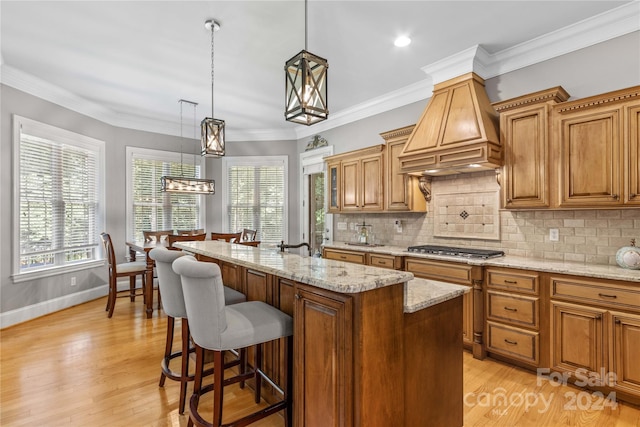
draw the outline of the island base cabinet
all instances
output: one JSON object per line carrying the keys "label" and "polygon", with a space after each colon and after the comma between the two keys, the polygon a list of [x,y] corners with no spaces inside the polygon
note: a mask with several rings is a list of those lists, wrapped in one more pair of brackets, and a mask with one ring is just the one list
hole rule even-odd
{"label": "island base cabinet", "polygon": [[[413,313],[405,314],[404,336],[405,396],[404,426],[449,426],[454,427],[463,425],[463,389],[462,296]],[[450,399],[452,395],[460,398]]]}
{"label": "island base cabinet", "polygon": [[295,295],[294,352],[294,370],[296,374],[294,380],[294,425],[308,427],[325,427],[330,426],[349,427],[353,425],[352,402],[352,367],[351,330],[349,326],[352,314],[352,298],[327,293],[298,284]]}

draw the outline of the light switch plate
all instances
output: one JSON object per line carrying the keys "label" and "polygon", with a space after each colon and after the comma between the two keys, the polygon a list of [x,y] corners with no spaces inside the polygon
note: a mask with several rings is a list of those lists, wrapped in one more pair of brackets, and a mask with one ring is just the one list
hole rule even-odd
{"label": "light switch plate", "polygon": [[346,231],[347,229],[347,222],[338,222],[337,225],[337,229],[342,231]]}
{"label": "light switch plate", "polygon": [[552,241],[559,241],[559,230],[555,228],[553,228],[549,230],[549,240]]}

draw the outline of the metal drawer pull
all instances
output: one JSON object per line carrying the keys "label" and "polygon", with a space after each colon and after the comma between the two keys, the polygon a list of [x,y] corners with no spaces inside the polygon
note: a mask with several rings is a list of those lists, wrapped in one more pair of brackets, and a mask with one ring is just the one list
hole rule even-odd
{"label": "metal drawer pull", "polygon": [[517,284],[518,282],[514,280],[504,280],[504,283],[513,284]]}
{"label": "metal drawer pull", "polygon": [[598,295],[602,298],[610,298],[614,299],[617,298],[617,295],[612,295],[600,293]]}
{"label": "metal drawer pull", "polygon": [[346,259],[347,257],[343,255],[341,255],[340,258],[342,259]]}
{"label": "metal drawer pull", "polygon": [[511,341],[507,339],[504,339],[504,342],[511,345],[517,345],[517,341]]}
{"label": "metal drawer pull", "polygon": [[514,308],[505,306],[504,309],[505,310],[515,312],[517,312],[517,308]]}

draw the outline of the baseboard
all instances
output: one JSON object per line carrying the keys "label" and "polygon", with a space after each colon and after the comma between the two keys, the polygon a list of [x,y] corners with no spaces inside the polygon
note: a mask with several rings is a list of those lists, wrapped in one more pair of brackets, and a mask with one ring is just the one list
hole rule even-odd
{"label": "baseboard", "polygon": [[2,313],[0,313],[0,329],[1,329],[61,310],[70,307],[84,303],[108,295],[108,285],[106,284],[91,289],[67,295],[17,309]]}

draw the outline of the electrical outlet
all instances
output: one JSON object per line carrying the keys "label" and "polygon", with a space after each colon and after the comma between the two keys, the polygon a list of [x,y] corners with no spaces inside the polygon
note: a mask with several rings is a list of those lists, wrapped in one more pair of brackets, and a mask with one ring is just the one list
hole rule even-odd
{"label": "electrical outlet", "polygon": [[338,222],[337,225],[337,229],[342,231],[346,231],[347,229],[347,222]]}
{"label": "electrical outlet", "polygon": [[402,221],[400,220],[395,220],[395,229],[397,233],[402,233],[403,229],[402,225]]}
{"label": "electrical outlet", "polygon": [[555,228],[553,228],[549,230],[549,240],[552,241],[559,241],[559,230]]}
{"label": "electrical outlet", "polygon": [[355,224],[357,223],[352,223],[354,222],[350,223],[349,224],[349,229],[353,231],[355,231]]}
{"label": "electrical outlet", "polygon": [[70,284],[71,286],[75,286],[77,285],[76,281],[76,277],[74,276],[73,277],[72,276],[70,280]]}

